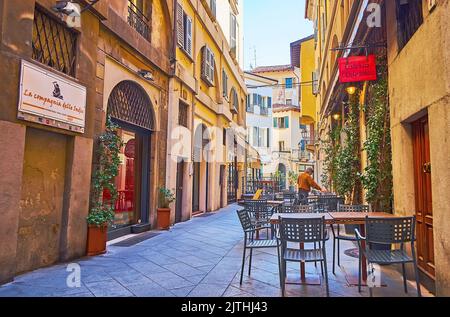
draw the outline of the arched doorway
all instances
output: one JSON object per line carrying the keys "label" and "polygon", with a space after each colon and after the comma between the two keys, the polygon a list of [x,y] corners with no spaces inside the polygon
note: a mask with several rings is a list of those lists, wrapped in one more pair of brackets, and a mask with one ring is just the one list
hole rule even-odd
{"label": "arched doorway", "polygon": [[[155,117],[152,104],[145,90],[138,83],[131,81],[123,81],[116,85],[109,96],[107,114],[119,127],[117,133],[121,137],[123,144],[121,151],[121,163],[119,167],[119,173],[115,181],[118,192],[118,199],[115,205],[115,217],[109,235],[111,239],[130,233],[132,225],[139,223],[149,223],[149,184],[150,166],[149,162],[150,148],[150,138],[155,125]],[[109,195],[106,191],[104,195]]]}
{"label": "arched doorway", "polygon": [[279,175],[280,189],[282,190],[286,190],[286,182],[287,170],[285,165],[281,163],[278,166],[277,171]]}
{"label": "arched doorway", "polygon": [[207,128],[204,124],[200,124],[195,130],[194,139],[194,144],[193,181],[192,210],[193,214],[208,211],[208,199],[210,166],[207,155],[207,147],[211,139]]}

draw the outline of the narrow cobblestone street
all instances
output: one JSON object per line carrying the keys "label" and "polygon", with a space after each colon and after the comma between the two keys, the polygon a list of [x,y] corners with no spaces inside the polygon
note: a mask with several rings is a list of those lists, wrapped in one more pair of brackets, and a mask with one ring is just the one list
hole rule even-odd
{"label": "narrow cobblestone street", "polygon": [[[241,263],[243,234],[236,213],[237,205],[232,205],[216,213],[194,218],[188,222],[176,225],[170,232],[164,232],[157,236],[130,247],[109,246],[107,255],[81,259],[77,262],[81,267],[81,278],[82,284],[80,288],[68,288],[66,282],[69,272],[66,271],[68,263],[37,270],[17,277],[15,281],[0,288],[0,296],[39,297],[43,296],[110,297],[115,296],[165,297],[281,297],[279,284],[276,250],[255,252],[251,278],[245,275],[243,286],[239,286],[239,272]],[[331,296],[368,296],[368,292],[358,293],[357,288],[348,286],[344,269],[347,274],[356,274],[357,259],[342,254],[342,268],[336,270],[336,276],[331,273],[331,249],[328,258]],[[375,291],[375,296],[405,296],[400,274],[393,270],[383,270],[383,282],[389,286]],[[287,295],[291,297],[318,297],[325,296],[325,289],[322,282],[322,286],[305,286],[291,285],[287,286]],[[319,277],[314,265],[310,263],[307,267],[307,274],[311,277]],[[298,266],[289,264],[288,270],[290,277],[298,273]],[[409,296],[416,296],[414,284],[409,282]],[[344,244],[340,251],[354,248],[353,244]],[[425,296],[429,295],[423,290]]]}

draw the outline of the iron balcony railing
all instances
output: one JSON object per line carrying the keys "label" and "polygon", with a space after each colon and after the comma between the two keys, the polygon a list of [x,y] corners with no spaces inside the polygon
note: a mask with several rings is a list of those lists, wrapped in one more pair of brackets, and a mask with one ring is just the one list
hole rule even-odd
{"label": "iron balcony railing", "polygon": [[150,26],[150,22],[149,18],[145,16],[145,15],[132,1],[128,1],[128,24],[146,39],[150,42],[150,37],[151,31]]}
{"label": "iron balcony railing", "polygon": [[267,116],[269,112],[268,109],[269,108],[261,107],[260,110],[260,115]]}

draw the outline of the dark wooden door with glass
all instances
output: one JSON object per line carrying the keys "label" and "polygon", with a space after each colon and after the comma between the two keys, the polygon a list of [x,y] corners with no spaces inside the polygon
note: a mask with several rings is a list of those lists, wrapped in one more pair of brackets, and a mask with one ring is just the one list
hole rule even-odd
{"label": "dark wooden door with glass", "polygon": [[182,221],[183,199],[183,184],[184,176],[184,162],[182,161],[177,164],[177,172],[176,193],[176,208],[175,219],[176,223],[178,223]]}
{"label": "dark wooden door with glass", "polygon": [[431,174],[431,167],[428,116],[426,116],[413,123],[413,145],[416,205],[417,229],[417,243],[418,263],[421,270],[433,279],[435,276],[434,249],[433,226],[432,193]]}

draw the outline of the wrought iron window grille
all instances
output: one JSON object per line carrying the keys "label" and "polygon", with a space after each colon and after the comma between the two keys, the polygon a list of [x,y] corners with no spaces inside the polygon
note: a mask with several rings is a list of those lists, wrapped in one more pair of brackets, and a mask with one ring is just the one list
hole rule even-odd
{"label": "wrought iron window grille", "polygon": [[35,11],[32,44],[32,58],[37,61],[54,69],[70,76],[75,77],[76,63],[77,39],[77,33],[71,29],[67,27],[61,22],[47,14],[41,8],[36,7]]}

